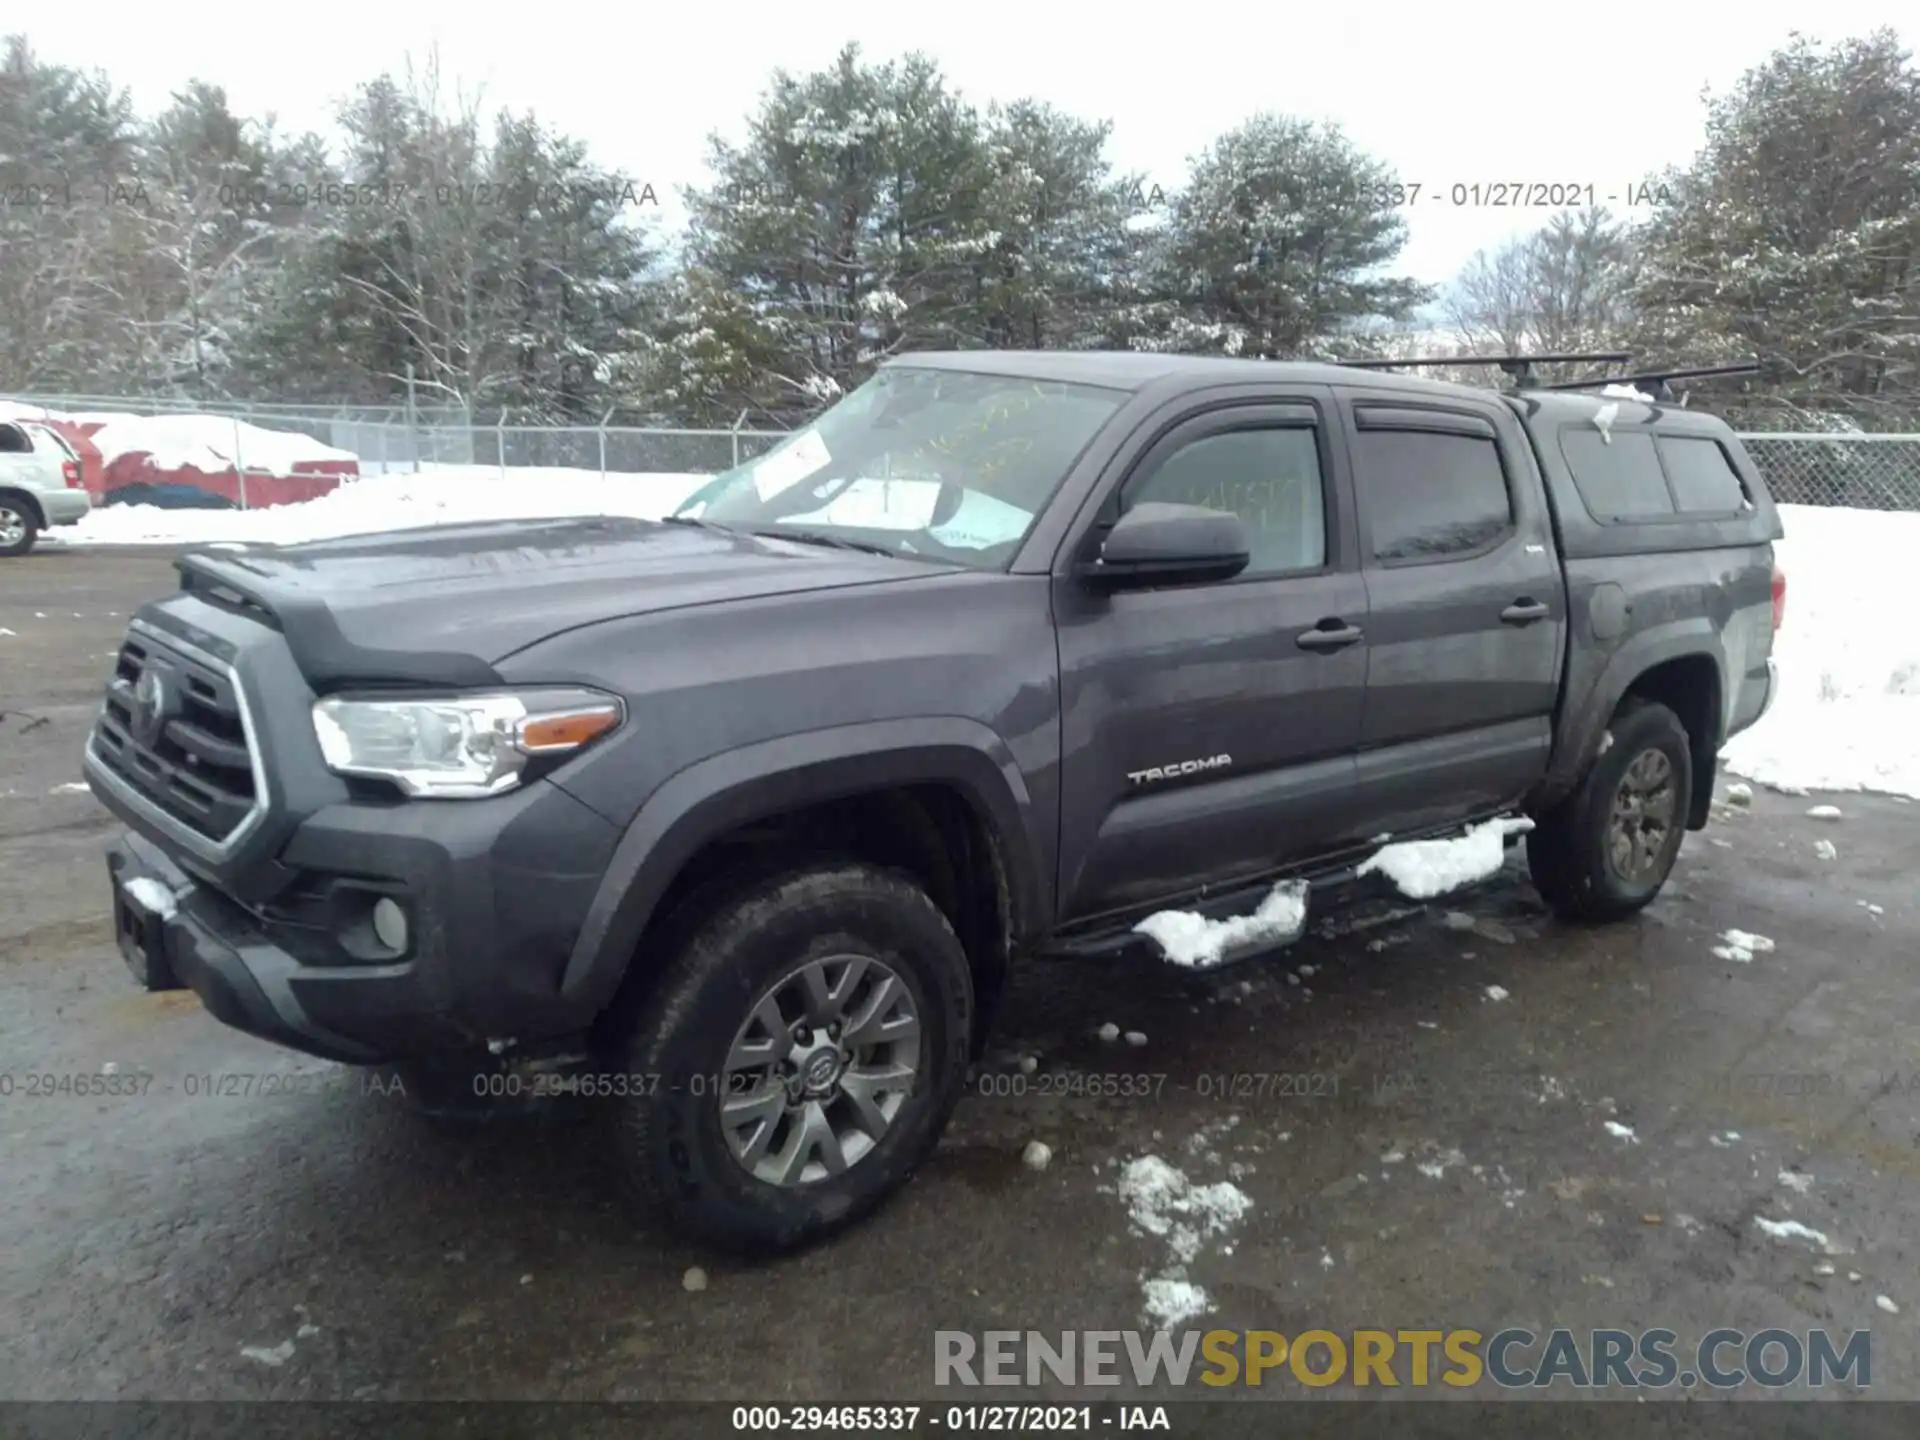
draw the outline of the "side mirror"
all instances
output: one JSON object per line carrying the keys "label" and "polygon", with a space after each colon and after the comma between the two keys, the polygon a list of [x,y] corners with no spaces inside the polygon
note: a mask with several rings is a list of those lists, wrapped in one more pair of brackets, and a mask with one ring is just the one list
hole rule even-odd
{"label": "side mirror", "polygon": [[1198,506],[1148,502],[1126,511],[1108,532],[1097,560],[1080,566],[1079,577],[1096,588],[1110,590],[1227,580],[1239,574],[1249,564],[1250,548],[1245,528],[1236,514]]}

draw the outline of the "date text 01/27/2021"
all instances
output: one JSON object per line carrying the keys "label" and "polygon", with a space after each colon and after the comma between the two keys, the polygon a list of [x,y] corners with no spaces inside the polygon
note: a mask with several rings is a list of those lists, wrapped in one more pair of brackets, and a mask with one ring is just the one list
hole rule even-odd
{"label": "date text 01/27/2021", "polygon": [[0,1072],[0,1100],[68,1098],[135,1098],[173,1094],[190,1098],[251,1098],[292,1095],[314,1095],[338,1089],[350,1089],[362,1095],[406,1095],[404,1083],[399,1074],[341,1068],[329,1071],[199,1072],[163,1077],[146,1071],[122,1072],[111,1065],[98,1072],[63,1073],[45,1072]]}
{"label": "date text 01/27/2021", "polygon": [[1079,1433],[1102,1431],[1173,1430],[1165,1406],[1120,1403],[1096,1405],[1010,1404],[925,1405],[748,1405],[732,1407],[732,1429],[737,1432],[792,1433],[889,1433],[920,1435],[943,1433],[987,1433],[1026,1434],[1037,1431]]}
{"label": "date text 01/27/2021", "polygon": [[1423,182],[1394,183],[1374,188],[1369,198],[1382,208],[1446,205],[1459,208],[1591,208],[1597,205],[1621,205],[1633,208],[1669,205],[1673,196],[1663,183],[1629,180],[1606,185],[1588,181],[1477,180],[1470,182],[1459,181],[1444,185],[1430,185]]}

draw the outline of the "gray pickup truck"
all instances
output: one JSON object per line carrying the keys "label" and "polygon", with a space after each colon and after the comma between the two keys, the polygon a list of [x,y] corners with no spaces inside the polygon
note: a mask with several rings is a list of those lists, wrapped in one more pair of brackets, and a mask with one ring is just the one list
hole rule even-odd
{"label": "gray pickup truck", "polygon": [[939,1141],[1013,964],[1146,944],[1134,926],[1161,910],[1244,913],[1280,884],[1345,882],[1380,846],[1521,813],[1537,889],[1568,920],[1625,918],[1660,891],[1686,831],[1707,824],[1718,749],[1768,707],[1783,594],[1776,509],[1739,440],[1717,419],[1661,402],[1545,390],[1495,391],[1340,367],[1135,354],[970,352],[903,357],[764,457],[716,477],[663,522],[615,518],[468,525],[183,557],[181,587],[132,620],[83,761],[94,791],[130,828],[108,854],[122,955],[148,988],[191,987],[225,1023],[322,1057],[446,1076],[499,1096],[537,1087],[609,1098],[616,1167],[688,1230],[734,1249],[788,1249],[848,1224],[901,1185]]}

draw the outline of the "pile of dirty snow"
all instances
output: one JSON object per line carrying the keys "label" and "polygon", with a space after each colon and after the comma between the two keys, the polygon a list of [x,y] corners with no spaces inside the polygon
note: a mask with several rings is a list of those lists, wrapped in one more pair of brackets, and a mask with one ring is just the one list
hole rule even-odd
{"label": "pile of dirty snow", "polygon": [[1920,799],[1920,630],[1911,619],[1905,573],[1920,550],[1920,514],[1804,506],[1780,506],[1785,535],[1775,551],[1787,578],[1786,620],[1773,650],[1781,675],[1773,708],[1760,723],[1732,740],[1721,754],[1728,771],[1771,786],[1792,790],[1877,791]]}
{"label": "pile of dirty snow", "polygon": [[1385,875],[1402,895],[1415,900],[1426,900],[1486,879],[1500,870],[1504,862],[1506,837],[1531,831],[1534,822],[1523,817],[1494,818],[1470,828],[1459,837],[1388,844],[1356,868],[1357,878],[1380,872]]}
{"label": "pile of dirty snow", "polygon": [[171,510],[150,506],[108,506],[95,509],[76,526],[54,532],[55,539],[98,544],[295,543],[435,525],[479,521],[615,515],[656,518],[670,511],[710,476],[689,474],[611,474],[571,469],[433,465],[416,474],[397,474],[347,481],[327,495],[305,503],[248,510]]}
{"label": "pile of dirty snow", "polygon": [[1215,920],[1193,912],[1159,911],[1136,924],[1132,930],[1156,941],[1168,962],[1185,968],[1204,969],[1219,965],[1229,952],[1257,944],[1277,946],[1296,940],[1304,929],[1307,911],[1308,884],[1298,880],[1280,882],[1253,913]]}
{"label": "pile of dirty snow", "polygon": [[1252,1209],[1251,1197],[1232,1183],[1194,1184],[1185,1173],[1157,1156],[1143,1155],[1128,1162],[1119,1179],[1118,1194],[1134,1227],[1166,1243],[1169,1265],[1159,1274],[1142,1278],[1145,1317],[1157,1328],[1170,1328],[1209,1311],[1213,1302],[1208,1292],[1189,1278],[1187,1269],[1207,1243],[1226,1236]]}

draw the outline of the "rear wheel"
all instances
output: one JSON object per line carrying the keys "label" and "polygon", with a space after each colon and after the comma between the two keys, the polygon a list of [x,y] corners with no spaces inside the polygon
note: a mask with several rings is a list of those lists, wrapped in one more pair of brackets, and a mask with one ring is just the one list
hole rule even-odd
{"label": "rear wheel", "polygon": [[0,494],[0,557],[13,557],[28,554],[36,541],[40,528],[36,513],[28,503],[12,495]]}
{"label": "rear wheel", "polygon": [[852,862],[827,862],[742,882],[678,926],[681,936],[633,1032],[628,1069],[652,1090],[622,1099],[622,1162],[635,1191],[683,1229],[723,1248],[751,1253],[793,1250],[854,1223],[901,1187],[936,1145],[964,1086],[975,997],[967,957],[947,919],[918,885],[903,875]]}
{"label": "rear wheel", "polygon": [[1615,715],[1608,728],[1612,743],[1597,757],[1579,789],[1538,820],[1527,840],[1530,873],[1543,898],[1562,919],[1603,922],[1638,912],[1658,895],[1673,867],[1683,840],[1692,787],[1692,755],[1686,730],[1672,710],[1655,702],[1632,700]]}

